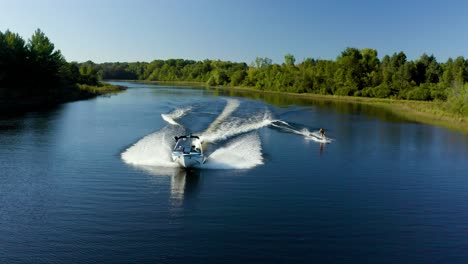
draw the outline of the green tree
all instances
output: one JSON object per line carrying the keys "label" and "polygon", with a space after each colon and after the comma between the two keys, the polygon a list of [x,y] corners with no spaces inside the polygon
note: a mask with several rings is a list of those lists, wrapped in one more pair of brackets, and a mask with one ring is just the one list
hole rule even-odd
{"label": "green tree", "polygon": [[454,63],[452,58],[449,58],[445,64],[443,66],[443,72],[442,77],[440,81],[441,85],[448,87],[452,85],[454,81],[455,77],[454,67]]}
{"label": "green tree", "polygon": [[19,86],[24,86],[27,81],[23,76],[28,72],[27,63],[27,55],[25,45],[25,41],[17,34],[8,30],[4,33],[0,32],[0,87],[10,86],[14,84],[19,82]]}
{"label": "green tree", "polygon": [[91,63],[81,65],[79,69],[79,72],[81,76],[79,83],[87,84],[92,85],[97,85],[98,81],[98,71],[96,67],[94,67],[94,63],[91,62]]}
{"label": "green tree", "polygon": [[337,85],[337,90],[333,92],[342,95],[353,95],[357,91],[362,89],[363,85],[362,80],[364,75],[364,71],[361,63],[362,57],[361,51],[355,48],[346,48],[337,59],[337,70],[335,73],[335,82]]}
{"label": "green tree", "polygon": [[256,69],[267,67],[271,65],[272,65],[272,60],[266,57],[262,58],[263,57],[257,57],[255,60],[254,67],[258,68]]}
{"label": "green tree", "polygon": [[292,54],[289,54],[285,55],[285,64],[288,66],[294,66],[295,64],[295,58]]}
{"label": "green tree", "polygon": [[455,59],[455,60],[453,64],[453,78],[455,82],[456,85],[461,85],[468,80],[468,64],[466,60],[461,56],[460,56]]}
{"label": "green tree", "polygon": [[32,69],[31,75],[37,85],[43,89],[52,89],[56,88],[60,80],[59,71],[65,61],[60,51],[55,49],[54,45],[45,35],[40,29],[37,29],[31,38],[28,42],[27,47],[30,63]]}
{"label": "green tree", "polygon": [[441,68],[439,64],[437,63],[436,59],[433,55],[429,56],[428,55],[424,53],[416,63],[416,73],[415,78],[416,84],[427,83],[437,83],[439,82],[439,78],[442,74]]}
{"label": "green tree", "polygon": [[366,48],[361,50],[362,57],[360,61],[361,67],[362,65],[363,74],[361,82],[363,87],[376,86],[380,84],[381,80],[378,73],[380,64],[377,51],[374,49],[370,49]]}

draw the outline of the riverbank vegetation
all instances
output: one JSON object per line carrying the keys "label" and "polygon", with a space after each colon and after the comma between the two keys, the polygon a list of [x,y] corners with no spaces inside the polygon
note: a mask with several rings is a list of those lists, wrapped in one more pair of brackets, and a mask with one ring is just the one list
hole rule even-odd
{"label": "riverbank vegetation", "polygon": [[77,63],[73,62],[70,63],[66,61],[59,50],[56,50],[54,45],[45,35],[42,31],[37,30],[27,42],[19,35],[8,30],[4,32],[0,32],[0,109],[14,110],[15,109],[28,109],[46,105],[88,98],[112,91],[120,91],[122,87],[113,86],[100,84],[96,70],[85,66],[81,66]]}
{"label": "riverbank vegetation", "polygon": [[288,54],[282,64],[274,64],[270,58],[257,58],[252,64],[210,60],[199,61],[179,59],[155,60],[149,63],[145,62],[121,63],[108,63],[96,64],[90,61],[80,64],[94,69],[102,79],[120,79],[133,80],[202,82],[212,86],[247,87],[263,91],[271,91],[325,95],[383,98],[403,100],[431,101],[435,102],[430,108],[437,107],[436,111],[465,119],[468,115],[468,60],[462,57],[450,58],[444,63],[439,63],[433,55],[422,54],[419,59],[414,61],[408,60],[404,52],[395,53],[391,55],[386,55],[379,59],[377,51],[373,49],[365,49],[347,48],[334,60],[308,58],[297,64],[294,55]]}
{"label": "riverbank vegetation", "polygon": [[[259,57],[249,65],[245,63],[215,60],[198,61],[179,59],[157,60],[150,62],[121,62],[97,64],[89,61],[83,63],[67,62],[42,31],[37,30],[26,43],[19,35],[8,31],[0,33],[0,108],[9,109],[64,102],[92,97],[100,94],[118,91],[124,88],[100,84],[99,80],[105,79],[199,83],[220,87],[245,87],[255,90],[298,94],[331,95],[335,98],[375,98],[390,99],[391,104],[404,106],[414,112],[421,112],[442,118],[449,118],[468,123],[468,60],[460,56],[454,59],[450,58],[444,63],[438,62],[433,55],[422,54],[416,61],[408,60],[404,52],[384,56],[380,59],[376,50],[347,48],[334,60],[307,58],[297,64],[294,55],[287,54],[281,64],[273,63],[271,59]],[[415,102],[430,102],[421,105]],[[405,104],[395,104],[401,101]]]}

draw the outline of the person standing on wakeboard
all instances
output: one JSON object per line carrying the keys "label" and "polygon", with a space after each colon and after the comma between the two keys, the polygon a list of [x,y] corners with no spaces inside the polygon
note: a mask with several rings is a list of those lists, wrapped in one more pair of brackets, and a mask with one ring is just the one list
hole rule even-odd
{"label": "person standing on wakeboard", "polygon": [[325,139],[325,132],[323,128],[320,128],[319,132],[323,139],[324,137]]}

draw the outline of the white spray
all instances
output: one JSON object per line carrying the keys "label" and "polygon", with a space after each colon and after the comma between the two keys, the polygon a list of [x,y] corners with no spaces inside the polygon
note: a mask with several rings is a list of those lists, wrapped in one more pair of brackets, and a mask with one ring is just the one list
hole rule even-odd
{"label": "white spray", "polygon": [[166,167],[176,167],[176,163],[172,162],[171,150],[174,140],[172,136],[177,133],[176,130],[183,132],[181,128],[177,129],[177,127],[164,127],[164,128],[156,132],[146,136],[122,153],[121,157],[126,163],[136,165]]}
{"label": "white spray", "polygon": [[189,107],[177,109],[170,113],[166,114],[161,114],[161,117],[167,122],[173,125],[181,125],[175,121],[183,116],[193,108],[189,106]]}
{"label": "white spray", "polygon": [[241,134],[260,129],[261,128],[270,125],[272,121],[269,112],[265,112],[265,113],[252,116],[246,119],[240,118],[231,118],[228,122],[224,122],[218,125],[216,129],[206,130],[201,136],[205,142],[216,142],[221,140],[225,140],[231,137]]}
{"label": "white spray", "polygon": [[217,129],[220,124],[228,117],[239,107],[240,103],[238,100],[232,99],[227,99],[227,103],[223,111],[213,122],[206,130],[205,133],[208,133]]}
{"label": "white spray", "polygon": [[210,155],[205,164],[203,164],[203,168],[210,169],[248,169],[263,164],[261,142],[257,132],[251,132],[236,139],[228,143],[226,146],[219,148]]}

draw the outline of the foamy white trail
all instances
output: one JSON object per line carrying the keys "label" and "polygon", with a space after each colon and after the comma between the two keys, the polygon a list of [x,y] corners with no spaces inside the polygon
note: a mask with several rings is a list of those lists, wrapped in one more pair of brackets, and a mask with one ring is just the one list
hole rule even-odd
{"label": "foamy white trail", "polygon": [[200,168],[209,169],[248,169],[263,164],[263,161],[261,143],[258,133],[254,132],[251,132],[232,141],[224,147],[219,148],[211,154]]}
{"label": "foamy white trail", "polygon": [[229,138],[240,134],[245,133],[262,128],[271,124],[272,120],[269,112],[265,112],[265,113],[252,116],[246,119],[240,118],[232,118],[227,121],[219,124],[217,130],[208,130],[201,134],[201,138],[206,142],[215,142]]}
{"label": "foamy white trail", "polygon": [[273,126],[281,129],[284,131],[301,135],[307,136],[311,133],[310,132],[309,130],[305,128],[301,130],[298,130],[293,127],[288,123],[284,121],[280,120],[275,120],[270,124]]}
{"label": "foamy white trail", "polygon": [[176,127],[166,127],[158,131],[146,136],[122,153],[121,157],[126,163],[135,165],[146,166],[171,167],[178,167],[172,160],[171,153],[174,140],[172,136],[176,134],[183,134],[182,128]]}
{"label": "foamy white trail", "polygon": [[167,122],[173,125],[181,125],[175,121],[183,116],[193,108],[190,106],[188,107],[177,109],[170,113],[166,114],[161,114],[161,117]]}
{"label": "foamy white trail", "polygon": [[328,137],[322,138],[320,131],[314,131],[310,133],[309,134],[309,135],[305,137],[305,139],[310,140],[312,140],[321,143],[330,143],[334,141],[334,139]]}
{"label": "foamy white trail", "polygon": [[296,129],[286,122],[281,120],[274,120],[271,125],[275,127],[279,128],[286,132],[293,133],[304,136],[305,139],[310,140],[311,140],[322,143],[330,143],[335,140],[333,139],[328,137],[324,138],[323,139],[319,131],[310,131],[306,128],[301,129],[301,130]]}
{"label": "foamy white trail", "polygon": [[213,122],[206,130],[205,133],[208,133],[217,129],[220,124],[239,107],[240,103],[239,100],[231,99],[226,99],[227,103],[223,111]]}

